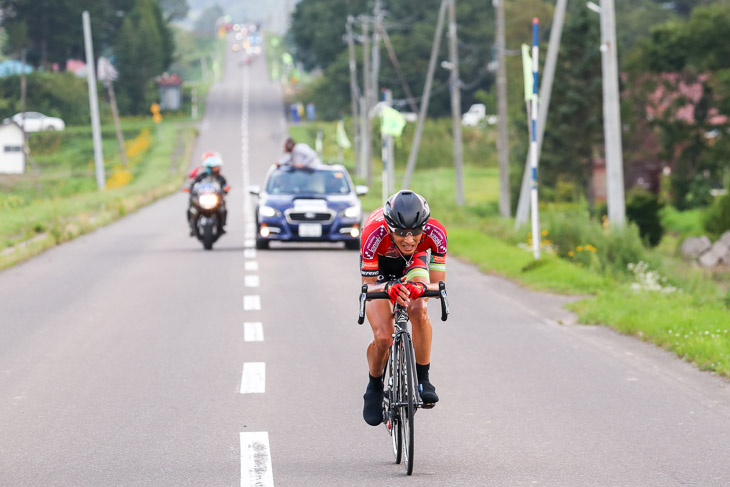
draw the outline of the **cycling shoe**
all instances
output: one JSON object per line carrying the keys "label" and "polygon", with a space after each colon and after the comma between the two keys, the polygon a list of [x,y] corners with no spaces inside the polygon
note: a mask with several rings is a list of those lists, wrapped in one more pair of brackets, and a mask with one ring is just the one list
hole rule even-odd
{"label": "cycling shoe", "polygon": [[383,405],[382,405],[384,393],[381,383],[379,387],[371,382],[369,384],[363,397],[364,399],[363,418],[370,426],[377,426],[383,422]]}
{"label": "cycling shoe", "polygon": [[419,390],[420,396],[425,406],[428,405],[432,405],[439,401],[439,398],[435,391],[435,388],[429,381],[425,380],[419,384]]}

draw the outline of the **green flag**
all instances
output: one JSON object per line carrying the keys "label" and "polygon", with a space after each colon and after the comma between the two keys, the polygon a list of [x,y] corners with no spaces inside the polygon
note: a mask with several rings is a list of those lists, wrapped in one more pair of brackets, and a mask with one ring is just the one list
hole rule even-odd
{"label": "green flag", "polygon": [[381,115],[381,133],[384,135],[389,135],[397,137],[400,137],[406,122],[403,116],[397,110],[383,105]]}
{"label": "green flag", "polygon": [[525,101],[529,101],[532,97],[533,93],[533,83],[532,62],[530,54],[530,48],[526,44],[522,44],[523,75],[524,77]]}
{"label": "green flag", "polygon": [[351,147],[351,143],[348,138],[345,129],[343,120],[339,120],[336,129],[336,139],[338,146],[344,149],[348,149]]}

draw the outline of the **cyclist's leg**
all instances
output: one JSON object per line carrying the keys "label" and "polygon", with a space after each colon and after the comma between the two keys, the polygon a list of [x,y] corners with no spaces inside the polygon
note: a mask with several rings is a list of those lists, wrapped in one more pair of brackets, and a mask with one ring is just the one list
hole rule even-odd
{"label": "cyclist's leg", "polygon": [[368,424],[375,426],[382,422],[383,381],[383,373],[387,359],[394,329],[392,313],[389,302],[385,300],[373,300],[368,303],[366,310],[367,317],[373,332],[373,339],[367,349],[367,357],[369,369],[369,381],[364,397],[363,417]]}
{"label": "cyclist's leg", "polygon": [[[426,403],[431,404],[438,402],[439,398],[435,391],[435,387],[431,384],[429,376],[432,335],[432,327],[427,310],[427,297],[410,301],[408,309],[409,315],[412,325],[412,333],[418,379],[421,398]],[[425,252],[415,255],[411,264],[406,270],[407,280],[426,283],[430,283],[427,261],[427,256]]]}

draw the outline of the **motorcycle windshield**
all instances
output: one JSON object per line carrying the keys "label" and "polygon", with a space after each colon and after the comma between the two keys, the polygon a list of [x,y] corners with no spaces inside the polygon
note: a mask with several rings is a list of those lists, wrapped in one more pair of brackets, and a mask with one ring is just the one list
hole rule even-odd
{"label": "motorcycle windshield", "polygon": [[194,185],[192,192],[198,194],[219,193],[221,190],[220,184],[216,182],[208,181],[204,180]]}

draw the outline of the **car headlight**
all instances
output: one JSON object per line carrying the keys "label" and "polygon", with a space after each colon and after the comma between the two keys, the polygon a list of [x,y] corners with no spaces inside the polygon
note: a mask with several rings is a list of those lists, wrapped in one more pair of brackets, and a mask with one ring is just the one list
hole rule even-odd
{"label": "car headlight", "polygon": [[352,206],[346,209],[345,209],[343,213],[345,217],[350,218],[357,218],[360,214],[360,210],[361,212],[360,206],[356,205],[357,206]]}
{"label": "car headlight", "polygon": [[207,210],[215,208],[219,202],[219,196],[216,194],[212,194],[204,194],[199,196],[198,202],[200,207]]}
{"label": "car headlight", "polygon": [[280,214],[280,212],[274,208],[273,208],[269,206],[263,205],[259,207],[259,212],[261,216],[268,217],[272,217],[276,216]]}

